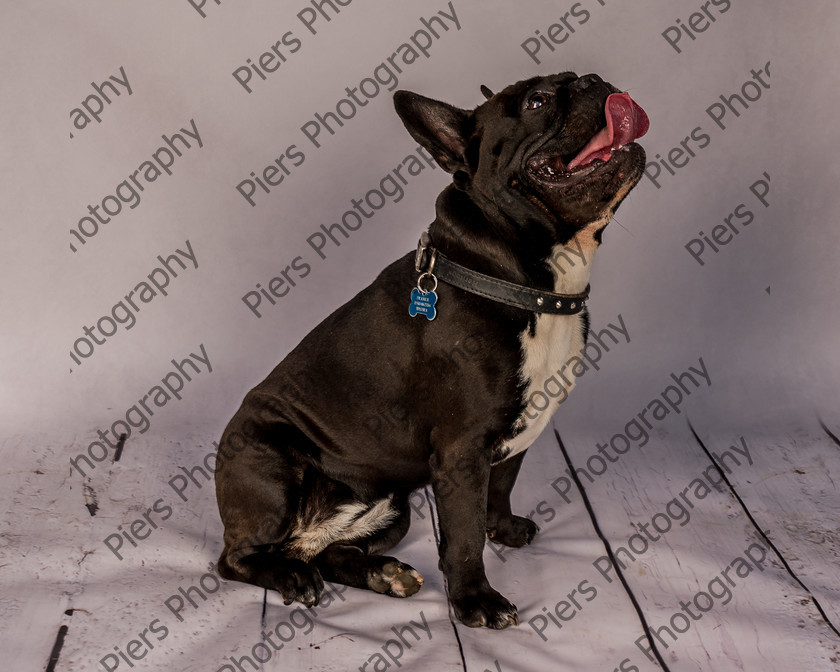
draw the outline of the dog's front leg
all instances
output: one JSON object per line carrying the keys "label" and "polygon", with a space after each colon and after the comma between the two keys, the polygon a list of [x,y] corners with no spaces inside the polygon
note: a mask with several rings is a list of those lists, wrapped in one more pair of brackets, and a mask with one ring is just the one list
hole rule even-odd
{"label": "dog's front leg", "polygon": [[518,623],[517,609],[512,603],[492,588],[486,578],[483,555],[485,541],[487,501],[491,467],[488,451],[477,451],[474,447],[464,444],[457,447],[450,447],[434,453],[431,462],[431,479],[437,505],[440,534],[440,551],[441,567],[447,580],[449,598],[458,619],[470,627],[484,626],[499,629]]}
{"label": "dog's front leg", "polygon": [[529,519],[511,514],[510,495],[526,451],[522,451],[516,455],[500,463],[493,465],[490,472],[486,525],[488,538],[504,545],[514,547],[520,547],[529,544],[539,530],[538,526]]}

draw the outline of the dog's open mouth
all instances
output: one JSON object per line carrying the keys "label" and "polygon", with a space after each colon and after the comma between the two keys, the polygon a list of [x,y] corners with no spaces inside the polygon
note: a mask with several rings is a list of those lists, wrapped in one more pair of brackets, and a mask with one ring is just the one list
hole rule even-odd
{"label": "dog's open mouth", "polygon": [[646,133],[649,127],[649,120],[643,109],[631,99],[628,93],[616,93],[608,96],[605,105],[606,126],[596,133],[580,151],[566,162],[561,155],[542,154],[528,160],[528,167],[535,177],[544,182],[561,182],[572,177],[583,177],[593,171],[599,164],[608,162],[614,153],[620,151],[628,151],[626,146]]}

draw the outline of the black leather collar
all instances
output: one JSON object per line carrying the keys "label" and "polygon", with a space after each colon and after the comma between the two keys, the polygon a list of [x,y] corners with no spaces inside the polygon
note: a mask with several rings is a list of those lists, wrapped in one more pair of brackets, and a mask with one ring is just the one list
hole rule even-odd
{"label": "black leather collar", "polygon": [[428,233],[424,231],[418,244],[415,260],[415,267],[418,273],[434,279],[439,280],[468,292],[511,306],[536,313],[575,315],[583,310],[590,291],[589,284],[583,293],[571,295],[538,290],[492,277],[467,268],[452,261],[433,247]]}

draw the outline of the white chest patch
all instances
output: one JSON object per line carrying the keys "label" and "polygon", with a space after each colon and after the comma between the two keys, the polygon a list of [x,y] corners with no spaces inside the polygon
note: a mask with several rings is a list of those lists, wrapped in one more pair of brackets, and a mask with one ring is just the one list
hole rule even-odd
{"label": "white chest patch", "polygon": [[[520,377],[527,387],[523,398],[525,409],[516,422],[517,435],[505,443],[498,454],[501,459],[506,459],[528,448],[543,431],[562,400],[566,398],[574,385],[574,377],[568,364],[570,359],[584,348],[582,315],[537,315],[533,336],[528,329],[520,335],[522,358]],[[558,246],[552,251],[552,269],[555,275],[555,293],[576,294],[584,291],[589,280],[592,259],[597,245],[588,237],[589,244],[581,244],[579,237],[571,240],[566,247]]]}

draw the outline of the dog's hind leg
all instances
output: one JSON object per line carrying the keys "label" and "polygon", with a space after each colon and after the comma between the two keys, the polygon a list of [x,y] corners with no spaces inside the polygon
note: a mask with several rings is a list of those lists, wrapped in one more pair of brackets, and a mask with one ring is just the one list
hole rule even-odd
{"label": "dog's hind leg", "polygon": [[219,573],[224,579],[240,581],[279,592],[287,604],[297,601],[307,606],[317,605],[323,590],[323,578],[306,557],[289,553],[286,547],[298,524],[307,465],[292,451],[277,451],[273,446],[282,435],[269,436],[267,431],[256,425],[262,432],[251,431],[248,437],[250,441],[241,447],[229,437],[235,432],[226,432],[221,441],[219,452],[226,459],[217,459],[216,474],[216,488],[220,511],[225,528],[225,546],[218,562]]}
{"label": "dog's hind leg", "polygon": [[260,550],[233,561],[226,552],[222,554],[218,564],[219,574],[225,579],[242,581],[260,587],[277,591],[282,595],[284,603],[288,605],[296,601],[308,607],[317,605],[324,588],[324,582],[316,567],[303,561],[286,557],[276,550]]}
{"label": "dog's hind leg", "polygon": [[285,551],[285,543],[291,531],[294,514],[286,493],[280,488],[267,489],[238,487],[238,482],[226,483],[226,498],[237,503],[238,507],[228,506],[226,510],[231,514],[243,514],[242,509],[261,510],[259,518],[255,515],[226,515],[225,547],[218,562],[219,573],[224,579],[240,581],[280,592],[286,605],[296,601],[308,606],[313,606],[318,603],[323,590],[323,580],[317,568],[304,559],[292,557]]}
{"label": "dog's hind leg", "polygon": [[422,585],[423,579],[419,573],[410,566],[392,557],[378,554],[391,548],[405,536],[410,524],[410,511],[405,500],[401,502],[392,501],[392,506],[399,510],[399,517],[388,527],[377,532],[366,538],[353,541],[338,542],[331,545],[314,558],[313,563],[319,570],[325,580],[396,597],[407,597],[417,592]]}

